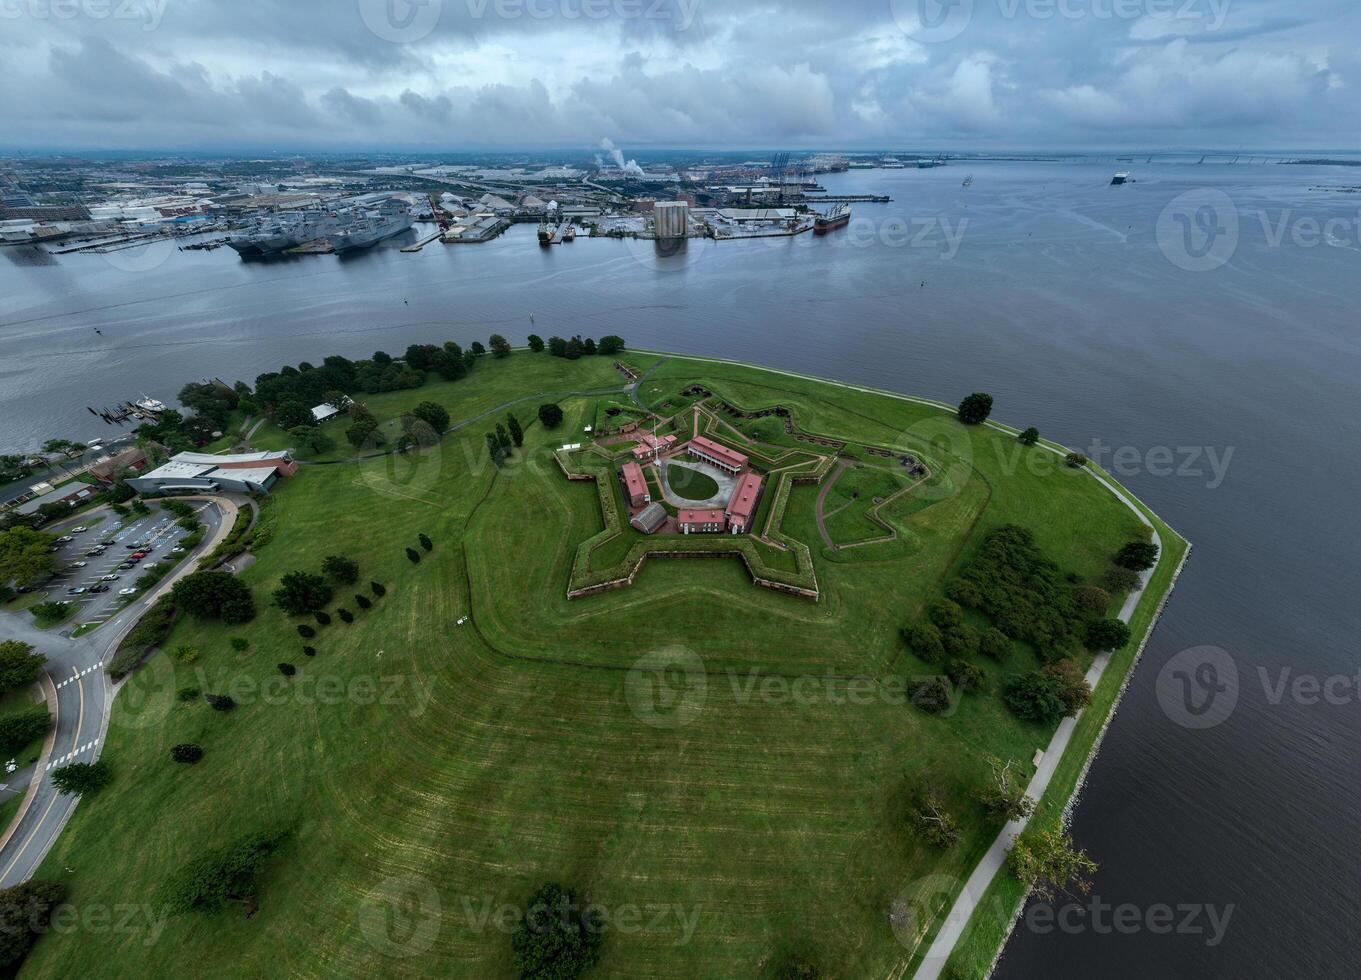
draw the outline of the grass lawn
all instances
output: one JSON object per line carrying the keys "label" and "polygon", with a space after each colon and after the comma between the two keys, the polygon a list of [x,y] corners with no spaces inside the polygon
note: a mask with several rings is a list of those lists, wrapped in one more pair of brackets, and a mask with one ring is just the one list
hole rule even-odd
{"label": "grass lawn", "polygon": [[698,501],[708,500],[719,494],[719,486],[713,478],[703,472],[682,465],[668,466],[669,485],[674,494],[687,500]]}
{"label": "grass lawn", "polygon": [[[408,456],[307,466],[275,488],[272,538],[242,575],[261,608],[254,622],[230,628],[181,616],[163,649],[196,646],[201,656],[189,665],[158,653],[114,702],[104,753],[115,782],[78,807],[39,875],[62,878],[76,908],[156,901],[158,884],[194,855],[248,831],[288,827],[293,835],[264,873],[259,914],[174,917],[155,938],[147,928],[43,936],[24,966],[25,977],[174,976],[210,962],[214,976],[511,977],[510,936],[499,920],[547,880],[575,885],[612,919],[594,977],[762,977],[791,946],[809,949],[827,977],[889,976],[907,964],[938,923],[900,939],[888,922],[888,908],[910,883],[932,873],[964,878],[997,831],[969,796],[991,753],[1028,762],[1052,730],[1016,720],[995,694],[1004,676],[1036,664],[1020,647],[1004,666],[980,660],[992,692],[966,696],[954,714],[930,717],[895,698],[895,682],[934,670],[912,658],[897,636],[997,525],[1022,522],[1065,570],[1092,580],[1141,525],[1125,507],[1079,471],[1013,465],[1008,434],[963,426],[937,408],[748,368],[671,357],[640,388],[650,405],[687,403],[679,392],[696,380],[746,409],[785,404],[804,430],[923,454],[946,471],[916,506],[892,512],[903,539],[824,557],[812,514],[818,487],[792,487],[779,528],[811,547],[822,597],[817,603],[758,588],[735,559],[650,560],[632,587],[569,602],[565,595],[578,544],[604,528],[597,486],[564,478],[551,453],[593,420],[600,389],[622,384],[608,358],[559,359],[519,352],[502,361],[484,360],[466,380],[371,397],[370,408],[387,420],[427,397],[446,406],[454,422],[493,413]],[[316,568],[328,553],[359,561],[361,584],[340,589],[330,608],[354,611],[306,642],[267,597],[287,571]],[[901,810],[910,786],[929,778],[956,813],[963,839],[949,852],[931,848],[907,830]],[[482,437],[509,402],[526,425],[526,442],[499,471],[490,466]],[[238,707],[224,714],[174,695],[189,686],[234,696]],[[178,742],[198,742],[206,754],[195,766],[173,764],[168,751]],[[564,425],[545,432],[534,411],[546,399],[563,405]],[[366,612],[350,597],[374,579],[388,589]],[[417,565],[404,555],[422,532],[435,544]],[[687,668],[657,673],[632,670],[640,659]],[[1054,782],[1073,781],[1083,760],[1076,756]],[[621,359],[643,370],[657,358],[627,354]],[[864,683],[850,699],[838,677]],[[1133,653],[1106,674],[1116,684]],[[234,635],[251,642],[243,654],[228,645]],[[276,665],[298,667],[285,682]]]}

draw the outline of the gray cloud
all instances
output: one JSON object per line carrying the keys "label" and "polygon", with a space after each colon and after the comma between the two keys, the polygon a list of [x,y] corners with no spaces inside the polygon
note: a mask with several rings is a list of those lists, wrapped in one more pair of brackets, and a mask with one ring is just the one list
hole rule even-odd
{"label": "gray cloud", "polygon": [[591,149],[605,136],[627,147],[649,144],[834,146],[1015,145],[1346,145],[1361,124],[1355,87],[1361,66],[1361,8],[1336,0],[1296,0],[1287,16],[1263,0],[971,0],[972,16],[942,36],[919,21],[919,0],[789,0],[779,3],[702,0],[442,0],[255,0],[169,0],[152,22],[161,0],[141,0],[142,17],[42,15],[46,3],[10,0],[0,15],[0,144],[18,148],[462,148],[555,144]]}

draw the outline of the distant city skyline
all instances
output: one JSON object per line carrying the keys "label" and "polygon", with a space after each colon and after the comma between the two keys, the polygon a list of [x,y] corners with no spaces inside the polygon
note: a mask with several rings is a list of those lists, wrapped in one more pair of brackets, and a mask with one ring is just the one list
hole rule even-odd
{"label": "distant city skyline", "polygon": [[787,0],[781,3],[722,3],[705,0],[305,0],[0,0],[0,145],[8,149],[114,149],[291,151],[380,150],[427,152],[597,147],[607,138],[626,151],[662,147],[832,149],[952,148],[985,150],[1184,149],[1266,150],[1328,147],[1361,130],[1361,102],[1354,91],[1361,74],[1361,9],[1343,0],[1112,0]]}

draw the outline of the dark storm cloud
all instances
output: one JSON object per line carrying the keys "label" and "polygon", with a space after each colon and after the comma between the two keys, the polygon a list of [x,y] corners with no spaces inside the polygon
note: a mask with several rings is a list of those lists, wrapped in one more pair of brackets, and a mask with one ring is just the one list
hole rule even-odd
{"label": "dark storm cloud", "polygon": [[444,147],[555,144],[594,147],[603,136],[627,144],[862,145],[1232,145],[1347,144],[1361,123],[1355,89],[1361,66],[1361,12],[1349,2],[1298,0],[1287,9],[1265,0],[953,0],[793,0],[747,3],[710,0],[148,0],[70,0],[59,16],[46,0],[0,0],[0,143],[17,147]]}

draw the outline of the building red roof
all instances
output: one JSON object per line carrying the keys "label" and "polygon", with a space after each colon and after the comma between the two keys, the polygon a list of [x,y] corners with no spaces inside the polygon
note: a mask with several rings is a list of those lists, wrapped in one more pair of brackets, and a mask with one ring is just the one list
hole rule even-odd
{"label": "building red roof", "polygon": [[748,461],[747,456],[703,436],[695,436],[691,441],[691,446],[735,468],[744,467]]}
{"label": "building red roof", "polygon": [[703,510],[679,510],[677,519],[679,524],[716,524],[721,525],[725,523],[725,512],[720,509],[705,509]]}
{"label": "building red roof", "polygon": [[630,498],[648,495],[648,487],[642,469],[638,463],[630,461],[625,463],[622,468],[623,476]]}
{"label": "building red roof", "polygon": [[740,477],[727,508],[727,516],[736,522],[745,526],[749,523],[754,514],[763,478],[749,470]]}
{"label": "building red roof", "polygon": [[673,433],[659,438],[654,436],[650,433],[643,433],[639,444],[634,447],[632,451],[634,456],[639,459],[643,459],[649,457],[659,450],[665,451],[676,442],[677,438]]}

